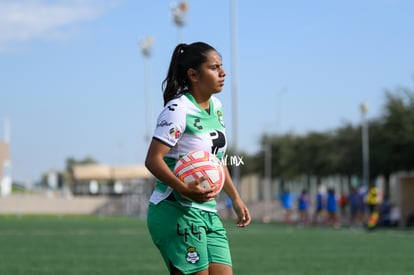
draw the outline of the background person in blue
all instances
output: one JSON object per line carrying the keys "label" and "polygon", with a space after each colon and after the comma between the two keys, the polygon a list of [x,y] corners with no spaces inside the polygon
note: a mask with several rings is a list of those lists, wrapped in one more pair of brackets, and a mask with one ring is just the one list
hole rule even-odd
{"label": "background person in blue", "polygon": [[328,215],[328,223],[333,226],[335,227],[339,227],[339,223],[338,216],[337,211],[338,213],[338,201],[337,197],[335,193],[335,189],[333,188],[329,188],[327,192],[326,207]]}
{"label": "background person in blue", "polygon": [[326,213],[325,214],[326,204],[326,200],[325,189],[323,185],[319,185],[317,190],[315,206],[315,210],[313,220],[313,224],[316,225],[323,224],[325,223],[325,219]]}
{"label": "background person in blue", "polygon": [[284,219],[285,223],[290,223],[291,221],[291,217],[294,198],[295,196],[288,190],[290,189],[285,188],[281,194],[279,196],[279,200],[281,201],[281,205],[284,211]]}
{"label": "background person in blue", "polygon": [[308,220],[309,200],[308,193],[307,189],[303,189],[300,196],[298,198],[298,202],[299,218],[299,222],[298,220],[299,225],[300,225],[304,226],[308,224]]}
{"label": "background person in blue", "polygon": [[350,192],[348,196],[350,215],[349,226],[352,228],[360,228],[363,226],[364,220],[364,200],[363,196],[357,187],[352,187]]}

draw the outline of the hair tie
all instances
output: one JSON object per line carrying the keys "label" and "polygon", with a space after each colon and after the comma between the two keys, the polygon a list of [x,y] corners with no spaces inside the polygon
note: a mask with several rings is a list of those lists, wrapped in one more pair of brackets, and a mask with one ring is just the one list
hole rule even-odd
{"label": "hair tie", "polygon": [[186,51],[187,47],[187,45],[183,43],[180,48],[179,53],[182,54]]}

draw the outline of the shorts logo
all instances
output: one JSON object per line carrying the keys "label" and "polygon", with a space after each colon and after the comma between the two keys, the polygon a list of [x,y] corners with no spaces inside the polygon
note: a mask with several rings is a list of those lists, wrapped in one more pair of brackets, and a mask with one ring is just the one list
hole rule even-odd
{"label": "shorts logo", "polygon": [[195,247],[189,247],[187,248],[186,261],[189,263],[193,264],[197,263],[200,259],[198,252],[197,252]]}

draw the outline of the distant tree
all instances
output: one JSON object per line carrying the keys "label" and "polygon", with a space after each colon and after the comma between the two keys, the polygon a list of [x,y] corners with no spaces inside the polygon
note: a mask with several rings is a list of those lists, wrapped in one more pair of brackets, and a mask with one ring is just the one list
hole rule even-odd
{"label": "distant tree", "polygon": [[380,149],[373,152],[373,160],[386,175],[396,171],[407,170],[414,170],[414,92],[407,88],[398,88],[396,92],[387,91],[386,96],[385,113],[378,126],[381,130],[378,136],[372,136],[373,141],[377,143]]}
{"label": "distant tree", "polygon": [[342,127],[338,128],[334,133],[333,142],[333,149],[337,159],[335,163],[335,166],[332,171],[334,173],[350,176],[355,175],[360,175],[362,172],[362,146],[361,131],[361,127],[355,127],[351,124],[347,124]]}
{"label": "distant tree", "polygon": [[274,173],[279,177],[286,179],[293,178],[300,174],[298,172],[301,168],[301,163],[297,162],[298,156],[298,150],[300,150],[301,143],[302,137],[292,134],[294,133],[289,133],[285,135],[278,138],[273,139],[273,143],[271,143],[276,145],[272,147],[272,151],[273,163],[277,163],[277,169],[273,169]]}
{"label": "distant tree", "polygon": [[319,176],[328,175],[334,168],[337,160],[333,151],[333,142],[330,134],[326,134],[313,132],[305,136],[301,136],[289,134],[281,136],[262,137],[262,146],[263,150],[256,158],[261,165],[259,170],[264,171],[266,150],[271,150],[272,177],[279,177],[283,179],[293,178],[305,174]]}
{"label": "distant tree", "polygon": [[289,135],[277,136],[272,136],[266,135],[262,136],[261,141],[261,151],[255,155],[253,159],[255,164],[252,170],[261,175],[265,177],[265,168],[268,155],[270,149],[271,163],[271,178],[284,178],[296,175],[297,166],[292,165],[291,159],[295,157],[295,153],[291,151],[295,146],[297,137],[293,135]]}
{"label": "distant tree", "polygon": [[[361,125],[347,124],[333,131],[323,133],[313,132],[301,136],[290,133],[278,136],[263,135],[261,139],[261,150],[252,156],[245,155],[243,159],[247,160],[243,168],[244,174],[251,173],[256,173],[264,176],[265,158],[266,150],[271,150],[272,177],[279,177],[283,179],[293,178],[305,174],[320,177],[336,174],[347,175],[362,175],[362,138]],[[410,171],[414,170],[414,92],[408,88],[401,87],[393,91],[385,90],[386,100],[383,113],[380,117],[369,121],[370,180],[382,174],[387,179],[392,173],[403,170]]]}
{"label": "distant tree", "polygon": [[329,133],[322,133],[312,132],[303,137],[298,145],[298,149],[296,158],[295,162],[299,163],[299,170],[298,172],[302,171],[307,175],[311,175],[316,176],[319,178],[325,176],[334,174],[337,164],[338,160],[337,155],[335,151],[334,142],[333,136]]}

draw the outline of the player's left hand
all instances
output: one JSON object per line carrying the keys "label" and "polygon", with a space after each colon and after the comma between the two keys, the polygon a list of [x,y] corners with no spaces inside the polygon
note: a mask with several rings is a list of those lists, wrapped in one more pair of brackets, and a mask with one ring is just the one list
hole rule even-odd
{"label": "player's left hand", "polygon": [[251,220],[250,212],[249,211],[247,207],[241,199],[237,199],[232,202],[233,203],[233,207],[237,215],[237,219],[236,224],[238,227],[244,227],[250,224]]}

